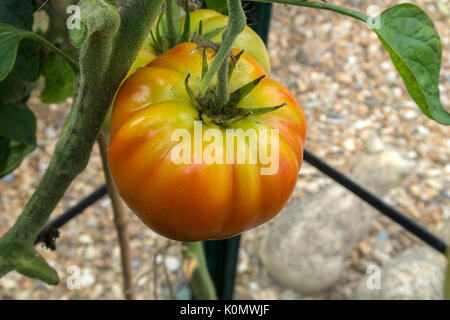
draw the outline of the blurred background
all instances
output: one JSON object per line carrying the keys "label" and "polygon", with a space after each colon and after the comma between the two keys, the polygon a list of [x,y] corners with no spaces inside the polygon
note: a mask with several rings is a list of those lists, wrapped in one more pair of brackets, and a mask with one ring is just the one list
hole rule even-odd
{"label": "blurred background", "polygon": [[[381,43],[367,26],[358,21],[330,12],[292,6],[274,5],[268,45],[272,64],[272,77],[288,87],[303,107],[308,121],[308,149],[450,243],[450,139],[449,130],[424,116],[410,97]],[[388,219],[366,205],[308,164],[304,164],[295,191],[283,212],[269,224],[242,234],[234,299],[442,299],[445,261],[443,256]],[[58,286],[49,286],[13,272],[0,279],[0,299],[123,299],[120,257],[109,197],[105,197],[62,228],[55,252],[38,246],[39,251],[58,271],[61,281]],[[149,230],[130,211],[129,230],[136,299],[170,299],[190,297],[180,253],[181,244],[162,237]],[[47,166],[71,101],[60,104],[44,105],[38,99],[39,89],[34,92],[29,105],[37,117],[37,149],[11,174],[0,180],[0,235],[7,231],[21,212]],[[443,49],[440,92],[443,106],[450,106],[450,0],[416,0],[411,2],[417,4],[430,15],[441,38]],[[96,145],[87,168],[72,184],[52,216],[56,217],[104,183],[100,154]],[[400,2],[388,0],[379,1],[333,0],[333,4],[349,7],[367,13],[377,13]],[[81,273],[81,288],[70,290],[67,285],[71,266],[77,266]]]}

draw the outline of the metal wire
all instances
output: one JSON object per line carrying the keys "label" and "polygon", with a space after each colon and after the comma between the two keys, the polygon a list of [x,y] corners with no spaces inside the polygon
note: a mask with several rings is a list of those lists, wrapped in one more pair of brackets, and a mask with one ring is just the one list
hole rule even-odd
{"label": "metal wire", "polygon": [[69,221],[77,216],[83,212],[87,208],[92,205],[97,201],[107,194],[107,188],[105,183],[99,187],[92,193],[83,199],[74,206],[70,208],[58,217],[47,224],[40,233],[35,241],[35,245],[42,241],[43,241],[43,236],[44,232],[48,227],[52,227],[57,230]]}
{"label": "metal wire", "polygon": [[304,150],[304,160],[335,181],[353,193],[358,197],[376,209],[380,212],[399,224],[422,240],[426,243],[440,252],[444,254],[446,253],[447,245],[443,240],[431,233],[415,221],[400,212],[349,178],[330,166],[307,150]]}

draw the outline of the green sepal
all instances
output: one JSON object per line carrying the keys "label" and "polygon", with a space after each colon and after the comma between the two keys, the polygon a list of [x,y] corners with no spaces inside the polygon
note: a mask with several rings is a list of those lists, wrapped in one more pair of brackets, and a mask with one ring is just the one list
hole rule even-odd
{"label": "green sepal", "polygon": [[194,93],[190,87],[189,84],[189,79],[191,74],[189,73],[188,73],[185,79],[185,88],[188,95],[191,101],[198,110],[201,110],[201,108],[197,101],[196,97]]}
{"label": "green sepal", "polygon": [[202,57],[202,71],[201,78],[202,80],[204,76],[208,70],[208,63],[206,53],[206,48],[203,48]]}
{"label": "green sepal", "polygon": [[230,81],[233,71],[234,71],[239,60],[244,51],[245,50],[241,50],[238,54],[234,56],[232,55],[229,67],[228,77],[228,81]]}
{"label": "green sepal", "polygon": [[251,92],[266,75],[263,75],[259,77],[250,82],[249,82],[231,93],[230,96],[229,104],[234,105],[235,105]]}
{"label": "green sepal", "polygon": [[189,41],[190,35],[190,18],[189,3],[190,2],[186,1],[185,10],[186,11],[185,20],[182,33],[180,39],[180,43]]}

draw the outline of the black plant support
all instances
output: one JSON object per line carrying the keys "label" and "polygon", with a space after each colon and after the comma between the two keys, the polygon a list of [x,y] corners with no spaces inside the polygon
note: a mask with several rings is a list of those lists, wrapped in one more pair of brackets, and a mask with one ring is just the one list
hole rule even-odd
{"label": "black plant support", "polygon": [[[234,289],[240,244],[241,235],[229,239],[213,241],[207,241],[203,242],[208,266],[210,273],[216,287],[216,291],[219,299],[224,299],[228,300],[233,298]],[[243,7],[246,13],[248,25],[260,36],[267,45],[268,35],[272,6],[272,4],[268,4],[248,2],[243,2]]]}

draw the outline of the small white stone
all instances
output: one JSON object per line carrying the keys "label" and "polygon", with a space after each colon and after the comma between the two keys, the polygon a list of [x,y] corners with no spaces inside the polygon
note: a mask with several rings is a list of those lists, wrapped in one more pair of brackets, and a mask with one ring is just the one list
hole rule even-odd
{"label": "small white stone", "polygon": [[47,127],[45,130],[46,137],[49,139],[53,139],[57,136],[57,132],[51,127]]}
{"label": "small white stone", "polygon": [[180,261],[177,257],[167,256],[165,259],[165,266],[168,272],[173,272],[179,269],[180,267]]}
{"label": "small white stone", "polygon": [[418,116],[418,113],[416,111],[412,110],[407,110],[409,111],[404,112],[402,115],[404,119],[410,121],[414,119]]}
{"label": "small white stone", "polygon": [[93,241],[91,236],[87,234],[85,234],[81,235],[78,239],[80,243],[81,242],[83,244],[91,244],[92,242]]}
{"label": "small white stone", "polygon": [[430,132],[431,131],[427,128],[421,125],[418,125],[416,129],[418,133],[424,135],[428,135]]}
{"label": "small white stone", "polygon": [[343,145],[346,149],[350,151],[354,151],[355,149],[355,141],[353,139],[349,138],[344,141]]}
{"label": "small white stone", "polygon": [[259,291],[260,289],[259,284],[253,281],[249,283],[249,289],[252,291]]}
{"label": "small white stone", "polygon": [[368,153],[375,153],[379,152],[384,149],[384,145],[383,143],[377,134],[373,133],[372,133],[365,142],[365,147]]}
{"label": "small white stone", "polygon": [[371,121],[367,120],[359,120],[355,122],[353,126],[354,126],[355,129],[360,130],[370,125],[371,123]]}
{"label": "small white stone", "polygon": [[84,255],[86,259],[91,260],[99,257],[100,256],[100,252],[99,251],[96,247],[92,246],[89,246],[86,250]]}

